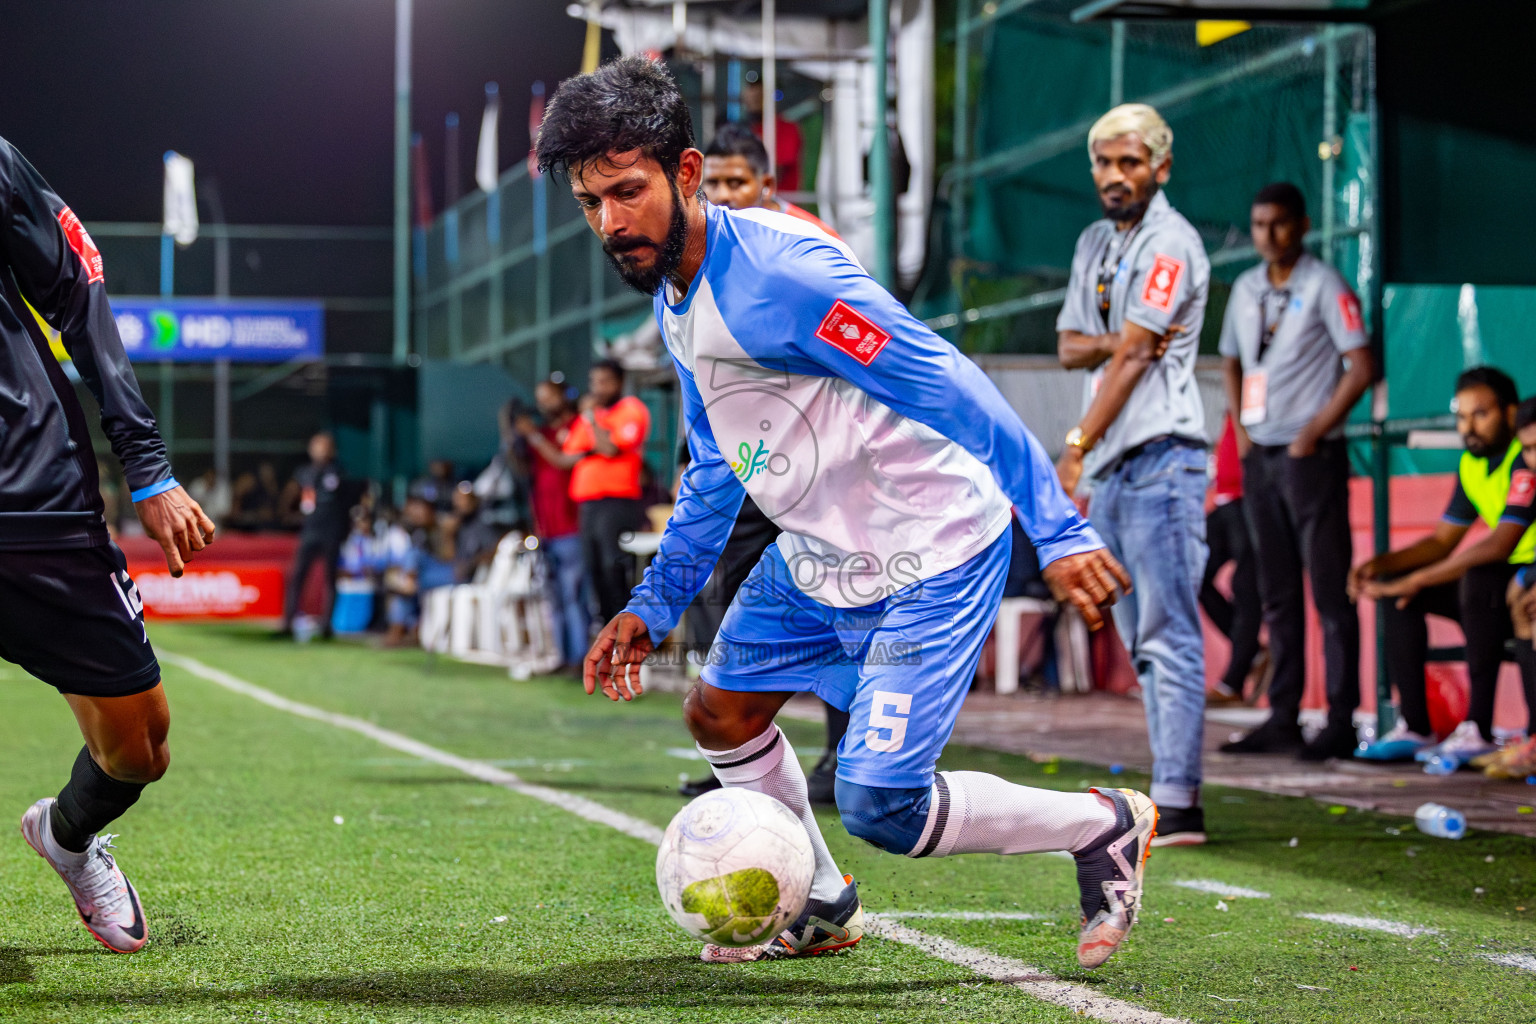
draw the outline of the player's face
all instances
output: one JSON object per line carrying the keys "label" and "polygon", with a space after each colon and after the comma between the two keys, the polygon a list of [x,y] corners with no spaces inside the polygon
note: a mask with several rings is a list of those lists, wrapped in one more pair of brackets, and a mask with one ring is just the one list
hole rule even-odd
{"label": "player's face", "polygon": [[1298,220],[1284,207],[1273,203],[1261,203],[1251,206],[1250,229],[1252,242],[1259,255],[1268,263],[1276,263],[1290,258],[1301,252],[1303,239],[1310,226],[1310,219],[1305,217]]}
{"label": "player's face", "polygon": [[1536,423],[1526,425],[1515,434],[1522,447],[1522,458],[1527,468],[1536,471]]}
{"label": "player's face", "polygon": [[1132,133],[1109,140],[1094,143],[1091,171],[1106,218],[1117,221],[1134,221],[1140,218],[1160,186],[1168,180],[1171,170],[1171,155],[1154,168],[1151,162],[1151,153],[1138,134]]}
{"label": "player's face", "polygon": [[710,203],[735,209],[746,209],[761,206],[772,196],[771,177],[758,174],[744,156],[705,156],[704,161],[704,191]]}
{"label": "player's face", "polygon": [[1512,423],[1509,410],[1501,408],[1492,389],[1479,384],[1466,388],[1455,395],[1455,413],[1457,428],[1463,439],[1466,450],[1475,457],[1487,458],[1507,449],[1512,433]]}
{"label": "player's face", "polygon": [[[572,191],[593,231],[602,239],[604,251],[611,257],[623,281],[645,294],[652,296],[681,261],[688,226],[678,184],[668,177],[657,161],[637,150],[611,154],[575,168],[571,174]],[[697,189],[696,175],[690,186]]]}

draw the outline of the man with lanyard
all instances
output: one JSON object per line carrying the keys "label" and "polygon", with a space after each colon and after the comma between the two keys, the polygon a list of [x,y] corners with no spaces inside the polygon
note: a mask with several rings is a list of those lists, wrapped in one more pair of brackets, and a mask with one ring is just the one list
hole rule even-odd
{"label": "man with lanyard", "polygon": [[297,507],[301,517],[299,540],[288,575],[280,636],[292,636],[301,598],[309,575],[316,564],[320,566],[323,581],[320,635],[328,640],[333,634],[332,616],[341,548],[350,528],[350,501],[344,486],[342,471],[336,460],[336,441],[331,433],[323,431],[312,436],[308,444],[310,462],[297,469],[289,486],[288,504]]}
{"label": "man with lanyard", "polygon": [[1156,845],[1189,845],[1206,841],[1200,797],[1205,667],[1198,594],[1207,558],[1203,507],[1206,481],[1204,414],[1193,372],[1207,296],[1209,265],[1200,237],[1160,191],[1171,174],[1172,131],[1154,108],[1129,103],[1109,111],[1090,129],[1088,145],[1093,177],[1106,216],[1079,236],[1063,309],[1057,322],[1062,365],[1090,370],[1084,416],[1070,432],[1056,468],[1069,495],[1085,479],[1093,483],[1090,520],[1131,576],[1135,588],[1114,610],[1115,621],[1141,685],[1154,761],[1151,794],[1162,814]]}
{"label": "man with lanyard", "polygon": [[626,610],[603,626],[584,662],[584,688],[618,702],[638,695],[640,665],[673,626],[723,549],[747,492],[782,531],[726,613],[719,648],[684,701],[683,714],[699,749],[723,784],[772,796],[799,818],[815,855],[810,900],[793,924],[769,944],[745,949],[705,946],[704,960],[734,962],[827,953],[859,943],[865,923],[856,883],[838,869],[809,803],[804,772],[774,718],[794,693],[809,691],[850,712],[854,724],[839,748],[835,799],[848,831],[890,853],[914,857],[1069,850],[1076,861],[1082,913],[1077,952],[1080,965],[1097,968],[1119,947],[1137,917],[1156,808],[1142,793],[1108,788],[1070,794],[1021,786],[982,772],[935,771],[991,627],[1009,567],[1011,504],[1037,547],[1053,594],[1078,608],[1092,628],[1128,581],[1063,492],[1043,451],[980,368],[927,328],[863,270],[848,248],[797,219],[761,209],[727,210],[700,200],[703,154],[694,146],[689,108],[662,64],[629,56],[565,81],[547,107],[536,145],[541,169],[566,175],[586,218],[625,282],[650,296],[677,375],[692,458],[656,556]]}
{"label": "man with lanyard", "polygon": [[[1377,556],[1356,567],[1349,576],[1350,594],[1377,600],[1377,613],[1385,618],[1387,673],[1399,696],[1399,721],[1389,733],[1360,751],[1359,757],[1377,761],[1428,760],[1438,754],[1461,764],[1495,750],[1492,725],[1496,687],[1506,641],[1513,635],[1506,593],[1517,570],[1536,561],[1536,534],[1521,519],[1503,520],[1517,467],[1523,469],[1521,445],[1514,435],[1518,395],[1512,378],[1494,367],[1482,366],[1464,371],[1456,381],[1454,405],[1457,427],[1465,445],[1452,498],[1433,534],[1408,547]],[[1428,648],[1426,613],[1458,621],[1464,634],[1470,689],[1469,717],[1436,746],[1427,704],[1425,673]],[[1460,553],[1454,551],[1476,519],[1481,518],[1493,533]],[[1519,504],[1524,505],[1530,478],[1522,474]]]}
{"label": "man with lanyard", "polygon": [[[1374,366],[1358,299],[1336,269],[1305,251],[1302,243],[1310,227],[1301,190],[1288,182],[1263,187],[1250,207],[1251,240],[1264,262],[1237,277],[1227,305],[1220,343],[1228,402],[1243,460],[1246,514],[1255,551],[1273,672],[1269,689],[1270,717],[1250,734],[1220,748],[1229,753],[1299,752],[1303,761],[1350,757],[1357,742],[1352,717],[1359,700],[1359,619],[1345,590],[1352,549],[1348,496],[1349,460],[1341,423],[1372,381]],[[1298,718],[1305,682],[1305,574],[1309,576],[1323,637],[1329,717],[1325,729],[1304,746]]]}

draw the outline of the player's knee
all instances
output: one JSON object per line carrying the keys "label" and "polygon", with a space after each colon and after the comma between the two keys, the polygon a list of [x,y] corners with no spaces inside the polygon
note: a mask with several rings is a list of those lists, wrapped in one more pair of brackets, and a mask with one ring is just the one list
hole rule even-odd
{"label": "player's knee", "polygon": [[112,778],[123,782],[146,784],[158,781],[166,774],[170,761],[170,754],[167,742],[161,741],[126,746],[108,752],[92,753],[103,771]]}
{"label": "player's knee", "polygon": [[775,707],[766,707],[760,710],[736,702],[728,707],[714,707],[707,698],[704,685],[695,685],[685,697],[683,710],[685,723],[696,742],[707,750],[731,750],[759,736],[773,725]]}
{"label": "player's knee", "polygon": [[903,855],[910,854],[917,846],[925,829],[928,817],[931,787],[903,788],[868,787],[838,778],[836,782],[836,801],[843,822],[849,833],[885,851]]}

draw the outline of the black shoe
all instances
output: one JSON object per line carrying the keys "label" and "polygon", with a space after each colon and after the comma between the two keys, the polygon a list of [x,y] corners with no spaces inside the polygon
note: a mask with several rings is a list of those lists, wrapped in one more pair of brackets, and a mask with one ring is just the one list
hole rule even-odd
{"label": "black shoe", "polygon": [[1293,754],[1299,752],[1305,744],[1300,727],[1293,722],[1288,724],[1282,723],[1272,717],[1240,739],[1223,744],[1217,749],[1224,753],[1278,753]]}
{"label": "black shoe", "polygon": [[714,775],[710,774],[702,778],[683,782],[678,788],[678,793],[683,797],[693,798],[722,787],[721,783]]}
{"label": "black shoe", "polygon": [[1340,759],[1351,759],[1358,744],[1357,733],[1352,723],[1331,723],[1297,754],[1298,759],[1305,762],[1320,762],[1335,758]]}
{"label": "black shoe", "polygon": [[1173,808],[1164,806],[1159,808],[1157,833],[1150,843],[1151,847],[1202,845],[1207,842],[1203,811],[1200,806],[1189,808]]}
{"label": "black shoe", "polygon": [[837,763],[836,753],[832,752],[823,756],[807,779],[808,795],[811,805],[835,806],[835,787]]}

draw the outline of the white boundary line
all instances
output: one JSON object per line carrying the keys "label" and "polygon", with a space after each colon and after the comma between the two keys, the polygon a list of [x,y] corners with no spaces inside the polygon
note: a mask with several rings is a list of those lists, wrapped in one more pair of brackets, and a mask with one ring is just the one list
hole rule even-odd
{"label": "white boundary line", "polygon": [[[278,710],[366,736],[383,745],[459,771],[481,781],[522,794],[655,845],[660,845],[663,829],[574,794],[526,782],[511,772],[477,761],[461,757],[358,718],[332,712],[289,699],[194,659],[161,649],[157,653],[160,660],[217,685]],[[1080,1015],[1117,1024],[1188,1024],[1180,1018],[1169,1017],[1098,993],[1091,988],[1060,981],[1046,971],[1012,959],[925,934],[873,914],[866,917],[867,934],[914,947],[934,957],[971,970],[980,975],[1013,985],[1034,998],[1073,1010]]]}
{"label": "white boundary line", "polygon": [[1408,938],[1415,938],[1421,935],[1440,935],[1439,929],[1411,925],[1383,919],[1344,914],[1297,913],[1296,917],[1337,925],[1381,932]]}
{"label": "white boundary line", "polygon": [[1513,954],[1482,954],[1483,958],[1502,965],[1536,973],[1536,956],[1525,954],[1511,953]]}
{"label": "white boundary line", "polygon": [[971,921],[988,921],[1001,920],[1010,921],[1051,920],[1051,916],[1025,912],[932,911],[891,911],[875,915],[886,921],[913,919],[925,919]]}
{"label": "white boundary line", "polygon": [[1265,892],[1208,879],[1172,880],[1171,885],[1191,890],[1218,895],[1229,898],[1268,899],[1272,896]]}

